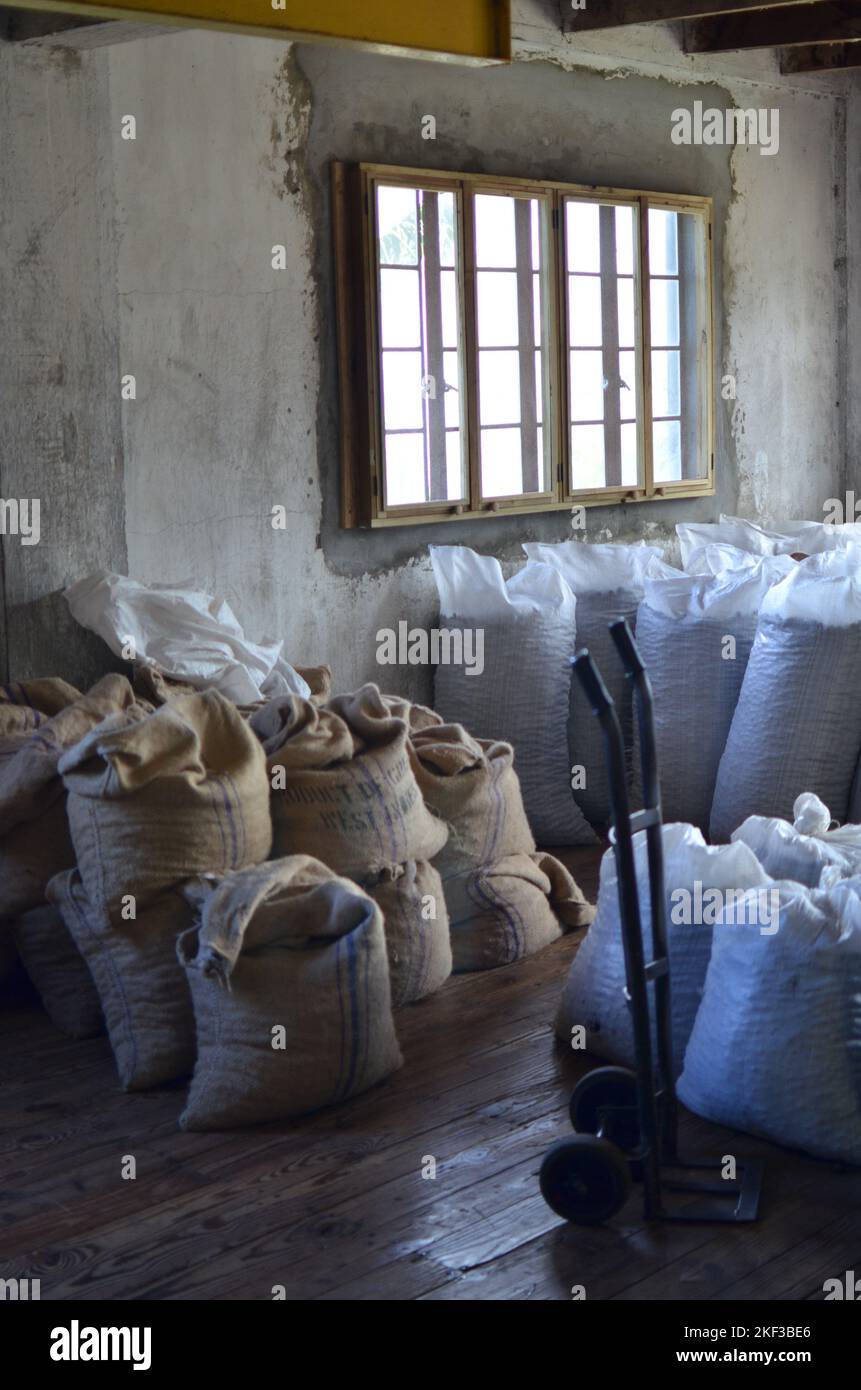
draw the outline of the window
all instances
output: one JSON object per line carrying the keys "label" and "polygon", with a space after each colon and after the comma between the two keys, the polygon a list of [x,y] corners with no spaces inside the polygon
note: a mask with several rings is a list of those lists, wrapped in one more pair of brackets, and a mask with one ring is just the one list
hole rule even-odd
{"label": "window", "polygon": [[712,493],[714,489],[711,245],[711,199],[363,165],[335,165],[333,170],[342,446],[342,524],[386,525]]}

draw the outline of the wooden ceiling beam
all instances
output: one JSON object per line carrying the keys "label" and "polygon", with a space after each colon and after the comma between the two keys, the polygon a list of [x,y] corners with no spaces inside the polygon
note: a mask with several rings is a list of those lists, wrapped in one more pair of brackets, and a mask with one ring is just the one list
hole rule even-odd
{"label": "wooden ceiling beam", "polygon": [[830,72],[854,68],[861,68],[861,41],[818,45],[803,45],[783,50],[780,56],[780,71],[785,74],[823,72]]}
{"label": "wooden ceiling beam", "polygon": [[584,0],[583,8],[575,8],[571,0],[560,0],[560,13],[563,32],[570,34],[633,25],[671,22],[675,21],[790,8],[809,9],[812,4],[825,3],[825,0]]}
{"label": "wooden ceiling beam", "polygon": [[736,14],[700,20],[684,26],[684,50],[691,54],[838,43],[861,38],[861,4],[841,2],[837,0],[821,0],[821,3],[785,6],[751,14]]}

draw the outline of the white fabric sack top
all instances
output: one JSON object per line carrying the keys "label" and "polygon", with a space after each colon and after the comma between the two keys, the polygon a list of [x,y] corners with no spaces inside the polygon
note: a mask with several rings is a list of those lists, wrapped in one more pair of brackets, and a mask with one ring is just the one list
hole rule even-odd
{"label": "white fabric sack top", "polygon": [[643,541],[630,545],[609,543],[599,544],[571,540],[556,544],[524,543],[523,548],[531,565],[536,562],[549,564],[562,575],[574,593],[610,592],[622,589],[641,590],[645,576],[675,572],[662,563],[663,550],[659,547],[647,546]]}
{"label": "white fabric sack top", "polygon": [[477,622],[519,614],[545,614],[549,612],[574,620],[576,602],[568,587],[550,566],[525,567],[506,582],[500,563],[495,557],[483,556],[464,546],[430,546],[429,551],[438,591],[441,615],[465,619]]}
{"label": "white fabric sack top", "polygon": [[308,699],[311,691],[305,680],[281,657],[283,642],[266,639],[259,643],[249,641],[227,601],[194,589],[191,584],[148,585],[114,573],[99,571],[68,587],[64,594],[73,617],[83,626],[99,635],[115,655],[124,659],[131,640],[138,659],[158,666],[165,674],[204,689],[212,687],[237,704],[250,704],[262,699],[293,692]]}
{"label": "white fabric sack top", "polygon": [[803,793],[796,800],[794,806],[794,824],[779,818],[751,816],[732,834],[732,842],[745,842],[771,877],[796,881],[810,887],[832,886],[838,881],[861,873],[861,825],[848,825],[831,830],[831,813],[818,797],[811,793]]}
{"label": "white fabric sack top", "polygon": [[746,519],[722,514],[718,523],[678,523],[676,529],[680,544],[683,567],[687,570],[696,551],[709,543],[725,543],[751,553],[760,555],[801,553],[811,555],[833,549],[844,549],[855,544],[861,544],[861,526],[857,523],[835,524],[810,521],[790,521],[779,529],[768,529]]}
{"label": "white fabric sack top", "polygon": [[[688,1040],[700,1002],[712,945],[712,927],[704,911],[702,923],[694,922],[698,893],[736,891],[768,885],[771,880],[746,845],[707,846],[699,829],[687,824],[663,825],[667,932],[671,974],[672,1034],[675,1071],[680,1072]],[[570,1043],[572,1027],[585,1026],[588,1051],[612,1061],[633,1066],[635,1059],[631,1014],[625,997],[626,979],[615,853],[609,849],[602,858],[596,917],[570,967],[555,1023],[556,1035]],[[653,958],[646,831],[637,832],[633,839],[642,932],[647,961]],[[686,914],[685,890],[692,911]]]}
{"label": "white fabric sack top", "polygon": [[774,881],[779,897],[778,931],[765,935],[758,925],[716,924],[703,999],[693,1027],[678,1088],[679,1099],[694,1112],[714,1122],[750,1132],[831,1161],[861,1164],[861,900],[861,880],[848,880],[825,892],[792,882]]}
{"label": "white fabric sack top", "polygon": [[[735,545],[724,542],[710,542],[691,549],[684,565],[684,573],[694,576],[699,575],[707,575],[720,576],[726,574],[736,574],[743,570],[760,564],[763,559],[774,559],[774,556],[765,556],[742,549]],[[788,554],[780,560],[786,563],[786,573],[796,563]]]}
{"label": "white fabric sack top", "polygon": [[787,556],[749,557],[748,563],[736,568],[710,574],[688,575],[657,579],[647,578],[644,582],[644,602],[658,612],[675,619],[702,619],[718,622],[740,616],[751,616],[758,612],[769,589],[788,575],[797,565]]}
{"label": "white fabric sack top", "polygon": [[851,547],[843,550],[833,550],[814,555],[796,565],[781,582],[772,588],[762,602],[761,615],[763,619],[793,620],[834,627],[847,627],[861,622],[861,552]]}

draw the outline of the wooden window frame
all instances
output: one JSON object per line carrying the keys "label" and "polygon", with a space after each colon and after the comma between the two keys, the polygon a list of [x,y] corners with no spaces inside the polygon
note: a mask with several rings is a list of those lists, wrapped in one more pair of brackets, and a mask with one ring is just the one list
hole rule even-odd
{"label": "wooden window frame", "polygon": [[[714,495],[715,489],[715,392],[713,250],[713,199],[699,195],[683,195],[367,163],[348,165],[336,160],[332,167],[333,222],[339,378],[342,528],[386,527],[552,511]],[[459,249],[458,306],[466,400],[467,500],[460,502],[431,502],[387,507],[384,502],[381,364],[377,284],[375,187],[379,183],[455,193]],[[546,236],[549,339],[546,345],[550,414],[543,424],[550,437],[550,490],[540,493],[480,501],[480,459],[473,196],[482,192],[541,198],[549,203]],[[637,208],[639,294],[635,294],[635,332],[643,346],[637,377],[637,402],[642,421],[638,443],[638,485],[582,489],[572,488],[568,385],[567,274],[563,203],[571,199]],[[704,222],[705,284],[698,284],[698,321],[705,324],[707,339],[697,381],[704,381],[706,462],[704,477],[655,484],[653,468],[648,216],[650,207],[696,215]]]}

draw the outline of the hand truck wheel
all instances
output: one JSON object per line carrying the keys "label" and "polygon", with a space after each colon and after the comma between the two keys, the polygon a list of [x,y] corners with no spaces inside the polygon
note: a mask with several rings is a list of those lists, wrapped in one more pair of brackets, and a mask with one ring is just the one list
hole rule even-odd
{"label": "hand truck wheel", "polygon": [[607,1140],[587,1134],[578,1134],[557,1144],[546,1153],[540,1171],[540,1187],[543,1198],[551,1209],[566,1220],[582,1225],[599,1224],[616,1214],[624,1204],[631,1190],[631,1179],[627,1162],[621,1152]]}
{"label": "hand truck wheel", "polygon": [[631,1069],[615,1066],[596,1068],[582,1077],[573,1090],[569,1110],[572,1127],[578,1133],[596,1135],[611,1140],[626,1155],[636,1154],[640,1147],[637,1081],[636,1075]]}

